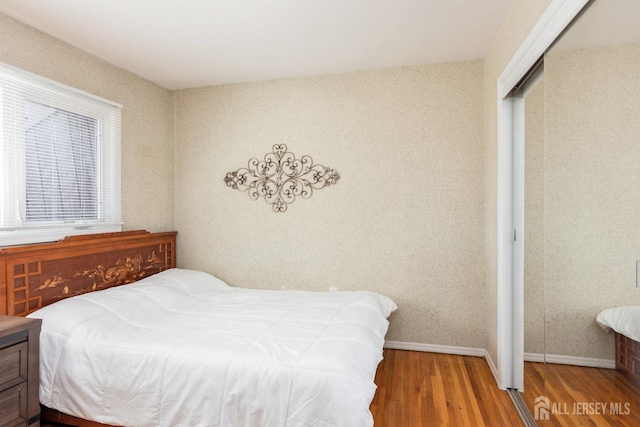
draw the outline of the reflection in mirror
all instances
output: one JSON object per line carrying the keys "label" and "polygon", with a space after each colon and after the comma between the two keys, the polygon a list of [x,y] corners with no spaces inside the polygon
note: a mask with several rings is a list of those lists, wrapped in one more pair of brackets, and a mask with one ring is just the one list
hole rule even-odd
{"label": "reflection in mirror", "polygon": [[[604,309],[640,304],[640,289],[636,287],[636,260],[640,259],[640,23],[640,0],[596,0],[546,54],[544,60],[544,135],[541,147],[526,147],[527,162],[525,194],[525,281],[525,352],[530,360],[540,359],[541,350],[546,364],[527,363],[525,369],[525,402],[535,416],[535,399],[549,406],[550,420],[540,425],[576,425],[580,423],[600,425],[640,425],[640,388],[622,375],[624,366],[614,371],[616,356],[615,334],[606,332],[595,320]],[[626,323],[614,323],[619,314],[608,312],[609,327],[640,330],[640,316]],[[543,322],[526,319],[540,319],[540,295],[544,295]],[[620,354],[618,360],[629,361],[630,354]],[[536,282],[541,288],[526,288]],[[640,336],[629,337],[640,342]],[[640,373],[639,353],[637,369]]]}
{"label": "reflection in mirror", "polygon": [[524,163],[525,170],[524,189],[525,198],[524,211],[524,240],[525,244],[524,257],[524,298],[526,302],[524,314],[524,328],[525,332],[524,343],[525,359],[542,362],[544,357],[545,349],[544,344],[545,332],[544,317],[545,312],[544,297],[544,143],[544,76],[524,95],[525,109],[525,135],[524,148],[525,152]]}
{"label": "reflection in mirror", "polygon": [[[613,335],[604,333],[594,320],[602,309],[640,302],[640,290],[636,289],[635,263],[640,255],[640,43],[640,2],[636,0],[598,0],[592,7],[545,57],[547,103],[545,118],[546,137],[545,156],[545,283],[548,293],[545,312],[547,316],[546,353],[614,361]],[[628,20],[629,12],[620,7],[635,5],[638,10],[632,23]],[[626,23],[632,24],[627,34],[622,25]],[[589,43],[579,44],[580,36]],[[623,44],[609,44],[620,40]]]}

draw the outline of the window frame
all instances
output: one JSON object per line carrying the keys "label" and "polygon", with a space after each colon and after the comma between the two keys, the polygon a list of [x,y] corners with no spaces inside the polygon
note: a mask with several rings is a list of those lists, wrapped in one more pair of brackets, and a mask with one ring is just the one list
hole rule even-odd
{"label": "window frame", "polygon": [[[71,235],[89,234],[121,231],[123,224],[121,218],[121,160],[120,156],[121,144],[121,105],[5,64],[0,63],[0,166],[0,217],[0,247],[25,244],[55,241]],[[5,158],[8,152],[4,144],[5,131],[10,132],[3,124],[5,117],[4,105],[9,96],[14,96],[13,114],[18,115],[24,99],[98,120],[98,171],[96,177],[99,203],[97,220],[30,222],[26,220],[26,165],[24,131],[23,123],[15,124],[10,130],[15,132],[14,141],[9,141],[11,155]],[[13,170],[2,172],[6,161],[13,160],[15,166]],[[11,85],[13,90],[3,90],[3,84]],[[5,174],[14,174],[9,179]]]}

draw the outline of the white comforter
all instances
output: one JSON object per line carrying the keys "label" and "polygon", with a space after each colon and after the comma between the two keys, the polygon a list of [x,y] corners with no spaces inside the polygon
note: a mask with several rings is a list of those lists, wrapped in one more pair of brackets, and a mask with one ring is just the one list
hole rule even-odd
{"label": "white comforter", "polygon": [[370,292],[337,292],[269,291],[232,288],[207,273],[173,269],[128,285],[67,299],[44,308],[30,315],[44,320],[41,336],[40,397],[41,404],[68,414],[108,424],[132,426],[283,426],[373,426],[369,408],[376,387],[373,381],[388,326],[387,318],[396,307],[389,298]]}
{"label": "white comforter", "polygon": [[640,341],[640,306],[624,306],[622,307],[612,308],[604,310],[598,314],[596,320],[599,325],[608,332],[612,330],[636,341]]}

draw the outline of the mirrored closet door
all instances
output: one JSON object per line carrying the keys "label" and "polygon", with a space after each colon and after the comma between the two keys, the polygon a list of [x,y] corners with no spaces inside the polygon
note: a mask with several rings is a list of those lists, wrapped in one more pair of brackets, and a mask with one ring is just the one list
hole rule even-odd
{"label": "mirrored closet door", "polygon": [[524,278],[525,390],[523,397],[538,425],[640,425],[640,389],[615,370],[615,334],[605,332],[596,322],[596,316],[604,309],[640,304],[637,263],[640,258],[640,0],[594,0],[544,55],[544,77],[524,93],[525,117],[524,221],[525,225]]}

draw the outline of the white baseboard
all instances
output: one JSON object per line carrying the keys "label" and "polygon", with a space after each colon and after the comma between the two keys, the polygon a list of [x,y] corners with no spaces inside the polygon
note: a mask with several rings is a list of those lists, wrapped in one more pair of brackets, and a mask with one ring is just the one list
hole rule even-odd
{"label": "white baseboard", "polygon": [[[497,368],[489,353],[486,349],[480,348],[452,346],[420,343],[393,341],[385,341],[384,348],[449,354],[478,357],[484,357],[490,369],[499,388],[504,390],[506,388],[501,387],[498,378],[498,373]],[[570,365],[611,369],[615,369],[615,360],[579,357],[560,355],[532,353],[524,353],[524,360],[532,362],[541,362]]]}
{"label": "white baseboard", "polygon": [[426,352],[441,353],[459,355],[479,357],[484,357],[487,350],[480,348],[462,347],[430,344],[394,341],[385,341],[384,348],[403,350],[408,350]]}
{"label": "white baseboard", "polygon": [[545,359],[544,354],[536,353],[529,353],[525,352],[524,355],[524,361],[527,362],[531,362],[544,363]]}
{"label": "white baseboard", "polygon": [[[484,357],[491,371],[495,381],[499,385],[496,365],[494,363],[487,349],[479,348],[440,345],[408,342],[386,341],[384,345],[385,348],[403,350],[408,350],[426,352],[440,353],[478,357]],[[500,388],[504,390],[501,386]]]}
{"label": "white baseboard", "polygon": [[498,388],[502,390],[506,390],[506,387],[502,387],[498,379],[498,371],[496,366],[492,359],[490,354],[488,350],[484,349],[484,354],[485,360],[486,360],[493,375],[495,381]]}
{"label": "white baseboard", "polygon": [[615,369],[615,360],[611,359],[607,359],[589,358],[572,356],[534,353],[524,353],[524,361],[537,362],[542,362],[558,364],[563,364],[579,366],[611,369]]}

